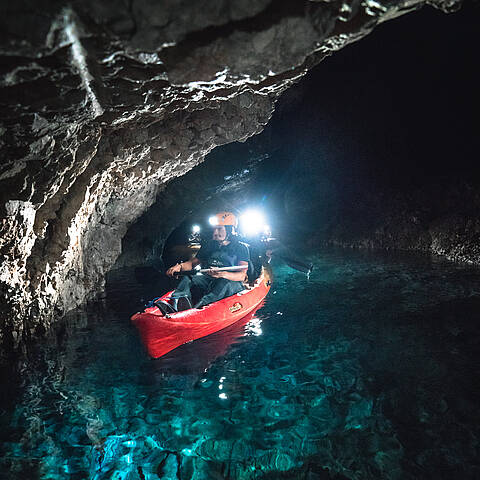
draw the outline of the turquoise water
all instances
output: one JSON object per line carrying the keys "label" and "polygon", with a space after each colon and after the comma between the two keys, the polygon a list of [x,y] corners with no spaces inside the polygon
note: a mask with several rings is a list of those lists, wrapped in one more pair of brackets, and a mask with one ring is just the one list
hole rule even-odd
{"label": "turquoise water", "polygon": [[38,347],[24,364],[22,384],[5,396],[0,417],[1,463],[0,478],[11,479],[294,479],[480,479],[480,270],[422,256],[363,253],[352,251],[327,251],[310,257],[317,267],[309,278],[282,265],[275,266],[275,282],[265,305],[246,326],[240,323],[224,331],[182,347],[156,362],[146,357],[135,329],[129,323],[129,315],[137,310],[140,297],[151,295],[156,288],[136,282],[128,269],[111,276],[106,298],[71,314],[43,347]]}

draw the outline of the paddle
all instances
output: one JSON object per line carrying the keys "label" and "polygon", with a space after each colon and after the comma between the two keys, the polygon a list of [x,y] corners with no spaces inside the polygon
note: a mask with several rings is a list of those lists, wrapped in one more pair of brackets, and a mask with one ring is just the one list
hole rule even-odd
{"label": "paddle", "polygon": [[207,269],[191,270],[185,271],[175,272],[174,276],[194,275],[198,273],[207,273],[211,270],[219,271],[234,272],[248,269],[248,265],[243,265],[239,266],[219,267],[205,268]]}
{"label": "paddle", "polygon": [[307,276],[310,274],[313,268],[313,264],[310,262],[306,262],[302,260],[289,258],[288,256],[280,255],[277,254],[277,257],[282,260],[290,267],[296,270],[307,274]]}
{"label": "paddle", "polygon": [[306,274],[308,277],[313,269],[313,263],[305,260],[277,240],[275,240],[270,248],[267,246],[266,248],[271,250],[271,255],[283,261],[290,267],[296,270]]}

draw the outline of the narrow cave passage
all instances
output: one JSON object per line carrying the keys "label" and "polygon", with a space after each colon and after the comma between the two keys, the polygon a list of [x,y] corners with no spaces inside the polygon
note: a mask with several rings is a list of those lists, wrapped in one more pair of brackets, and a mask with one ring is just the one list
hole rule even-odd
{"label": "narrow cave passage", "polygon": [[[479,263],[478,224],[480,172],[476,160],[480,146],[475,123],[471,121],[479,107],[478,74],[473,68],[475,26],[464,10],[453,27],[449,18],[423,11],[408,21],[412,36],[404,36],[404,18],[391,25],[384,41],[372,36],[326,60],[295,87],[286,92],[278,102],[274,116],[261,135],[216,149],[209,154],[206,161],[168,187],[157,203],[131,228],[123,242],[123,255],[118,264],[147,263],[159,255],[168,236],[179,224],[205,221],[213,211],[225,209],[241,210],[251,207],[263,208],[279,237],[295,242],[300,236],[307,246],[331,245],[424,251],[475,264]],[[426,41],[423,22],[437,26],[434,44]],[[137,244],[141,229],[149,246],[142,250]],[[452,29],[448,38],[439,32]]]}
{"label": "narrow cave passage", "polygon": [[[1,466],[6,479],[251,479],[476,479],[479,475],[480,330],[477,322],[480,311],[480,170],[476,161],[480,145],[473,118],[478,106],[478,75],[471,70],[476,58],[476,21],[470,6],[452,17],[426,10],[382,26],[369,37],[328,59],[279,99],[273,118],[262,133],[243,142],[215,148],[201,164],[161,188],[152,204],[123,235],[120,255],[108,274],[104,294],[67,314],[42,342],[29,348],[27,361],[22,359],[22,382],[2,395],[0,420]],[[176,247],[187,244],[192,224],[200,224],[208,238],[208,216],[220,210],[242,211],[252,206],[263,209],[275,235],[315,265],[310,278],[273,258],[274,284],[261,310],[221,331],[178,348],[158,360],[149,359],[129,318],[149,300],[174,287],[175,281],[162,275],[169,264],[185,259]],[[8,371],[2,373],[2,385],[10,380]]]}

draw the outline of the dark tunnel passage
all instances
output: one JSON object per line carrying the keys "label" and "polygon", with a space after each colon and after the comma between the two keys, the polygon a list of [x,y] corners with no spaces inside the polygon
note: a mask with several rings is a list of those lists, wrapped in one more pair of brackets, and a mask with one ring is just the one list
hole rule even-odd
{"label": "dark tunnel passage", "polygon": [[[358,44],[353,45],[325,61],[281,97],[271,121],[262,133],[243,142],[226,145],[211,152],[205,162],[168,186],[154,205],[126,235],[118,265],[147,263],[161,256],[164,243],[186,242],[191,225],[205,220],[216,210],[232,209],[238,212],[251,207],[263,209],[277,234],[292,243],[298,239],[307,246],[334,245],[399,250],[417,250],[444,255],[454,260],[479,263],[479,227],[478,223],[480,172],[477,160],[480,142],[473,119],[480,107],[478,90],[479,74],[472,66],[475,62],[476,9],[466,6],[454,19],[426,9],[413,17],[400,19]],[[424,24],[429,25],[427,42]]]}

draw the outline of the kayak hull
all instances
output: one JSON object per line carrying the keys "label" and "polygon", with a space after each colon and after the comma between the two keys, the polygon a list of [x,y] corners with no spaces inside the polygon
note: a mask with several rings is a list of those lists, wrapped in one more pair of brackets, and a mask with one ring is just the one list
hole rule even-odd
{"label": "kayak hull", "polygon": [[[143,343],[149,355],[153,358],[158,358],[178,347],[226,328],[244,317],[258,307],[268,293],[271,283],[271,278],[269,273],[265,268],[253,286],[246,289],[239,293],[198,309],[190,309],[165,316],[156,306],[146,308],[144,312],[134,314],[131,319],[139,331]],[[168,292],[160,299],[168,301],[172,292]]]}

